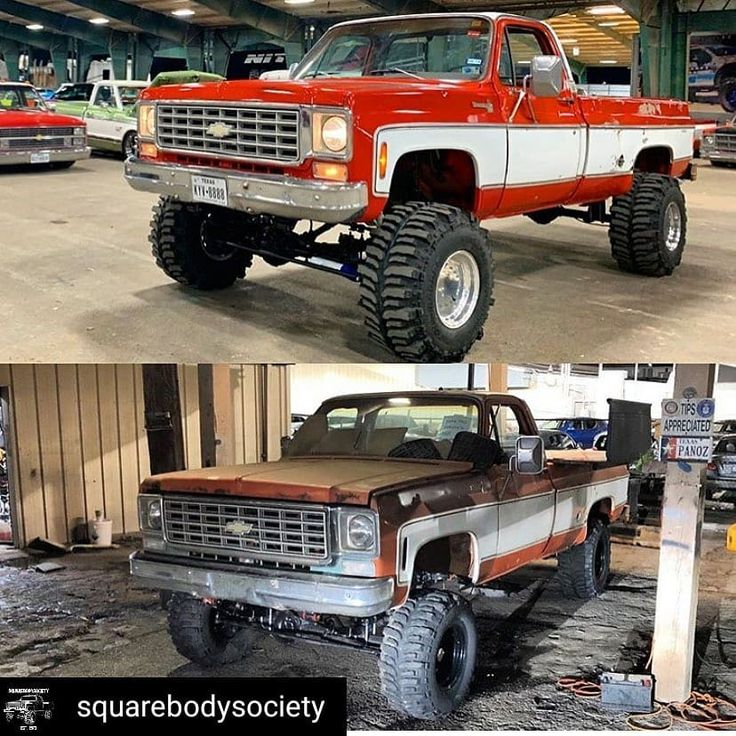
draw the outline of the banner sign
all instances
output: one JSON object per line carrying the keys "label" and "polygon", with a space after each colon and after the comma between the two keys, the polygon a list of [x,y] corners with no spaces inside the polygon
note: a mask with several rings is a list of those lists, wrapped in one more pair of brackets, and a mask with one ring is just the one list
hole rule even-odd
{"label": "banner sign", "polygon": [[712,452],[713,421],[715,410],[715,404],[713,398],[701,398],[665,399],[662,404],[660,460],[676,461],[709,462]]}

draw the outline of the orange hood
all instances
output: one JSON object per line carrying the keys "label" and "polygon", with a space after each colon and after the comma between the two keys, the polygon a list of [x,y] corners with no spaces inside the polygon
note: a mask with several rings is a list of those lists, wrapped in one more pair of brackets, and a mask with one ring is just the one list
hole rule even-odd
{"label": "orange hood", "polygon": [[285,500],[321,503],[340,503],[356,505],[368,505],[372,493],[380,490],[400,488],[464,474],[473,469],[470,463],[439,461],[419,461],[384,458],[369,458],[321,457],[285,459],[277,462],[218,467],[174,472],[152,476],[143,482],[140,492],[151,492],[228,495],[271,500]]}

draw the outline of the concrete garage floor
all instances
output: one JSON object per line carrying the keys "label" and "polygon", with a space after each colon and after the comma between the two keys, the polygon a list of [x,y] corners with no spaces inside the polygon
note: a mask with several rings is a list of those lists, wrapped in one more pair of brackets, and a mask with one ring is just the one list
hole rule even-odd
{"label": "concrete garage floor", "polygon": [[[275,269],[258,259],[247,280],[222,293],[192,293],[173,283],[154,265],[146,239],[153,196],[132,191],[122,180],[122,161],[96,156],[66,172],[0,172],[0,186],[4,215],[0,236],[0,256],[2,260],[0,361],[128,361],[133,354],[139,361],[224,362],[294,361],[303,362],[392,360],[391,356],[367,339],[357,304],[357,287],[338,277],[290,265]],[[726,318],[736,306],[735,170],[717,170],[703,163],[698,182],[684,184],[689,203],[690,235],[683,266],[672,277],[656,280],[620,273],[610,259],[606,228],[565,220],[543,227],[522,218],[487,223],[494,234],[497,264],[496,301],[483,339],[470,354],[471,359],[512,361],[590,359],[609,362],[632,361],[702,360],[704,345],[712,362],[729,362],[736,357],[736,321]]]}
{"label": "concrete garage floor", "polygon": [[[165,615],[154,592],[136,587],[127,575],[126,557],[130,550],[67,556],[61,560],[68,568],[46,575],[21,567],[0,566],[0,631],[0,675],[213,677],[220,676],[347,676],[349,728],[365,730],[384,729],[540,729],[626,729],[626,716],[603,711],[596,701],[578,699],[555,688],[557,678],[567,675],[592,676],[603,670],[641,671],[649,654],[655,596],[658,550],[615,544],[611,588],[597,600],[571,601],[563,597],[554,576],[554,564],[543,563],[504,578],[495,596],[477,598],[474,604],[482,637],[477,671],[468,701],[453,715],[431,724],[400,717],[386,706],[380,694],[375,657],[354,651],[348,658],[342,649],[262,638],[245,661],[212,671],[200,669],[176,654],[165,630]],[[725,551],[721,534],[705,540],[703,547],[695,687],[736,700],[736,556]]]}

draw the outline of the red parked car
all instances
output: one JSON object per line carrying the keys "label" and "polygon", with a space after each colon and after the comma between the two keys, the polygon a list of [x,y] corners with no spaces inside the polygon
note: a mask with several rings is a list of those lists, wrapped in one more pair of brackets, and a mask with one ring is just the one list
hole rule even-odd
{"label": "red parked car", "polygon": [[77,118],[55,114],[31,85],[22,83],[0,83],[0,165],[43,165],[55,168],[69,168],[75,161],[90,157],[85,123]]}

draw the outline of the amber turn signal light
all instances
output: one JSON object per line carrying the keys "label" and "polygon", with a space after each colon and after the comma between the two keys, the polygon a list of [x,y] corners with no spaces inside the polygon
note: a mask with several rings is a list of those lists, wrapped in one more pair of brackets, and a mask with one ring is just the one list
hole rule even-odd
{"label": "amber turn signal light", "polygon": [[388,158],[388,152],[387,143],[383,142],[380,147],[378,160],[379,176],[380,179],[384,179],[386,175],[387,170]]}
{"label": "amber turn signal light", "polygon": [[348,177],[348,170],[345,164],[326,162],[319,162],[315,161],[313,164],[313,175],[317,178],[340,182],[346,182]]}
{"label": "amber turn signal light", "polygon": [[158,150],[156,145],[152,143],[141,143],[139,148],[141,156],[148,158],[157,158],[158,154]]}

